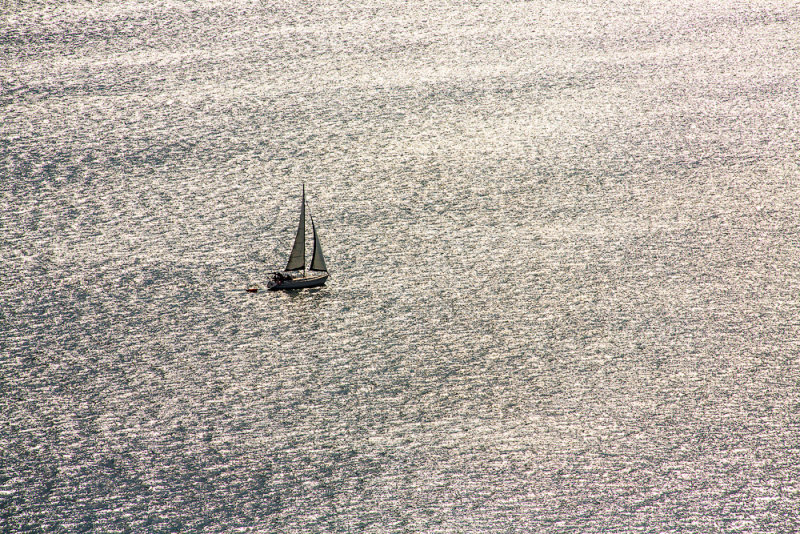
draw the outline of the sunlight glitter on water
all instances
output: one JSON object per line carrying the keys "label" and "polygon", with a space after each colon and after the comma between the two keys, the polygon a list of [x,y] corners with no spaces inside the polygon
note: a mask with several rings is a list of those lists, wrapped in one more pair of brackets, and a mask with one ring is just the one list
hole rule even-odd
{"label": "sunlight glitter on water", "polygon": [[[0,486],[1,519],[14,531],[359,531],[370,532],[691,531],[790,532],[797,525],[798,338],[798,96],[794,75],[800,14],[793,2],[609,2],[600,7],[577,2],[382,3],[180,2],[109,2],[17,5],[1,23],[0,108],[0,238],[0,363],[5,383],[0,450],[6,451]],[[242,289],[284,265],[294,235],[302,182],[324,244],[332,279],[321,290],[247,294]]]}

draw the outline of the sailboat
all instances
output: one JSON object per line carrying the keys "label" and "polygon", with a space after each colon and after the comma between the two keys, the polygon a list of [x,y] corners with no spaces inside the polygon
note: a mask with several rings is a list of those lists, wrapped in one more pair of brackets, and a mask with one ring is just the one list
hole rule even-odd
{"label": "sailboat", "polygon": [[321,242],[317,233],[312,216],[311,217],[313,240],[313,250],[312,259],[307,272],[305,262],[305,215],[306,209],[305,188],[303,183],[302,199],[299,224],[292,249],[290,253],[288,263],[283,271],[272,273],[267,286],[268,290],[292,289],[309,288],[324,285],[329,276],[322,252]]}

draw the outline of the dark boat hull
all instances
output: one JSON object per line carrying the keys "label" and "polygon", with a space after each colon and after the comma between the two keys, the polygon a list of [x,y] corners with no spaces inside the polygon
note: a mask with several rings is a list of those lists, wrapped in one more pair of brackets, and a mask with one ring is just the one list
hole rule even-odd
{"label": "dark boat hull", "polygon": [[326,273],[321,275],[308,276],[304,277],[270,282],[267,287],[268,290],[275,290],[298,289],[315,287],[325,285],[329,275]]}

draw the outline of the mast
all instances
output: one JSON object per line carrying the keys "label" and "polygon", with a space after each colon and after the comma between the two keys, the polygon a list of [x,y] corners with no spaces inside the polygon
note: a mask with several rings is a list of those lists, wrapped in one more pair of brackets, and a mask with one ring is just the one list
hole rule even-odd
{"label": "mast", "polygon": [[302,269],[305,270],[305,190],[303,185],[302,200],[301,204],[300,219],[295,239],[285,271],[294,271]]}

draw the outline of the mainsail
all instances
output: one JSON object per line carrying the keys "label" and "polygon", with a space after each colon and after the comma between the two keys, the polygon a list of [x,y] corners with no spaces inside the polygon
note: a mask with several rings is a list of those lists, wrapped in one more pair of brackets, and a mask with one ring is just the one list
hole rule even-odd
{"label": "mainsail", "polygon": [[300,220],[294,243],[285,271],[293,271],[303,269],[305,268],[305,199],[304,184],[301,207]]}

